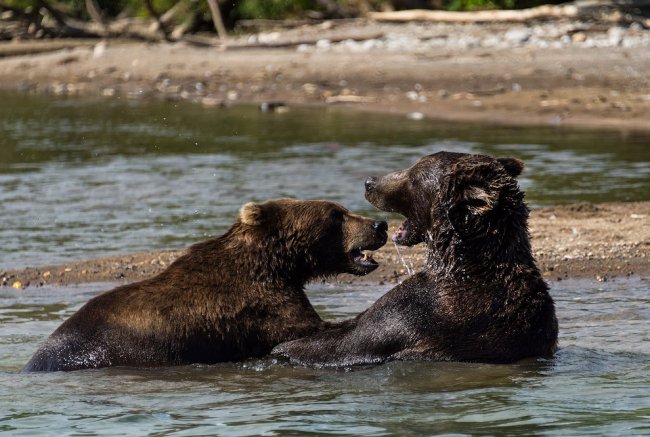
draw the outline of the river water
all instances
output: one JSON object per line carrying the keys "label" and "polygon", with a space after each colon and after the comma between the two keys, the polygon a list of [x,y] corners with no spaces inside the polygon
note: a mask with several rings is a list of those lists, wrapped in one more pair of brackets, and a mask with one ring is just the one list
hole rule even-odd
{"label": "river water", "polygon": [[[49,286],[18,291],[0,287],[0,431],[12,435],[286,435],[297,433],[355,435],[511,434],[524,435],[649,435],[650,427],[650,284],[637,279],[597,284],[572,280],[553,283],[552,292],[556,302],[560,326],[560,350],[553,359],[530,361],[511,365],[405,362],[352,371],[312,370],[276,364],[269,360],[256,360],[244,363],[141,370],[122,368],[43,374],[17,374],[43,339],[86,300],[112,284],[89,284],[62,289]],[[324,317],[351,317],[374,302],[389,286],[315,284],[309,288],[309,298]]]}
{"label": "river water", "polygon": [[365,177],[411,166],[420,156],[442,150],[483,153],[524,158],[527,167],[520,179],[531,206],[588,201],[650,200],[650,135],[628,132],[575,130],[555,128],[521,128],[413,121],[398,117],[349,111],[344,108],[322,109],[292,109],[286,114],[262,113],[254,107],[210,109],[187,103],[57,99],[0,93],[0,204],[4,205],[0,218],[0,269],[52,263],[117,253],[186,247],[193,242],[221,234],[231,224],[243,202],[283,196],[302,198],[324,198],[341,202],[353,210],[383,218],[362,196]]}
{"label": "river water", "polygon": [[[532,206],[583,201],[649,200],[650,137],[632,132],[586,131],[555,128],[533,129],[429,122],[331,109],[292,109],[286,114],[261,113],[255,108],[208,109],[182,103],[70,100],[0,93],[0,269],[127,252],[182,247],[225,231],[243,202],[282,196],[334,199],[359,212],[385,218],[362,199],[364,178],[408,166],[424,154],[447,150],[515,156],[525,159],[527,168],[520,181]],[[313,370],[291,367],[265,359],[243,363],[141,370],[124,368],[45,374],[20,374],[19,370],[48,335],[89,298],[116,284],[87,284],[62,288],[51,286],[21,290],[0,287],[0,432],[9,435],[332,435],[532,434],[573,435],[650,435],[650,283],[632,277],[603,283],[567,280],[551,284],[560,323],[560,349],[553,359],[502,365],[443,363],[395,363],[352,371]],[[351,317],[371,305],[389,286],[313,284],[307,292],[320,313],[329,318]]]}

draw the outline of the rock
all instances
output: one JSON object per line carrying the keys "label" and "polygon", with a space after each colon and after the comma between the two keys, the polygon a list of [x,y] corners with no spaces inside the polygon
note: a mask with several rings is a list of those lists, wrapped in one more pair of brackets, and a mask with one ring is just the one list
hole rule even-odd
{"label": "rock", "polygon": [[325,39],[321,39],[316,42],[316,48],[323,50],[326,50],[330,48],[332,44],[330,40]]}
{"label": "rock", "polygon": [[306,94],[310,95],[314,95],[318,92],[318,88],[319,89],[317,85],[309,83],[306,83],[302,85],[302,88]]}
{"label": "rock", "polygon": [[573,42],[582,42],[586,41],[587,37],[586,36],[583,32],[577,32],[572,35],[571,38]]}
{"label": "rock", "polygon": [[224,103],[219,99],[215,97],[203,97],[200,101],[201,104],[206,107],[220,107],[224,106]]}
{"label": "rock", "polygon": [[417,120],[415,121],[423,120],[424,118],[424,114],[421,112],[412,112],[407,114],[407,118],[411,120]]}
{"label": "rock", "polygon": [[285,102],[279,101],[271,101],[269,102],[262,102],[259,106],[259,110],[263,112],[286,112],[287,108]]}
{"label": "rock", "polygon": [[116,95],[117,91],[115,88],[109,88],[111,87],[102,89],[100,94],[105,97],[112,97]]}
{"label": "rock", "polygon": [[514,28],[507,31],[504,35],[504,39],[509,42],[514,43],[521,43],[525,42],[530,38],[531,34],[530,29],[526,28]]}
{"label": "rock", "polygon": [[107,47],[107,43],[106,41],[102,41],[100,42],[94,46],[93,51],[93,58],[99,58],[104,56],[106,52]]}
{"label": "rock", "polygon": [[609,42],[612,46],[618,46],[622,43],[624,33],[624,29],[618,26],[614,26],[609,29],[607,33]]}
{"label": "rock", "polygon": [[415,91],[410,91],[406,93],[406,96],[409,100],[414,101],[418,100],[419,94]]}

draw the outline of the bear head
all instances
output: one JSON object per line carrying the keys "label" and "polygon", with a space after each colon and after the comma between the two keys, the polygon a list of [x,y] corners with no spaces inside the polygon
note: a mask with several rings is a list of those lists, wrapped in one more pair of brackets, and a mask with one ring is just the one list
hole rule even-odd
{"label": "bear head", "polygon": [[285,270],[305,280],[344,273],[350,273],[356,275],[365,275],[376,269],[379,265],[370,255],[364,254],[364,250],[377,250],[387,242],[387,225],[385,221],[377,221],[355,214],[338,204],[332,202],[319,200],[297,200],[284,198],[271,200],[261,203],[247,203],[240,210],[239,225],[244,231],[249,245],[261,247],[259,254],[263,252],[278,262],[272,266],[275,271]]}
{"label": "bear head", "polygon": [[461,240],[470,240],[496,233],[499,227],[497,222],[513,212],[527,215],[528,211],[523,201],[523,195],[515,179],[523,169],[523,162],[514,158],[493,158],[489,156],[447,152],[439,152],[422,158],[410,168],[378,177],[369,177],[365,182],[365,196],[370,203],[382,210],[402,214],[406,219],[393,235],[392,240],[397,244],[411,246],[432,239],[440,240],[440,232],[446,232]]}

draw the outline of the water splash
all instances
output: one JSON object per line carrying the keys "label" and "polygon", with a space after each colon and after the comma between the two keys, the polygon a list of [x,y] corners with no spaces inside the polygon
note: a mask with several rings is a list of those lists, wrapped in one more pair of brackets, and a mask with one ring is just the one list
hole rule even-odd
{"label": "water splash", "polygon": [[413,263],[412,256],[409,256],[409,262],[407,263],[402,254],[400,250],[398,244],[393,241],[397,254],[402,264],[405,268],[407,272],[411,277],[415,274],[415,270],[413,266]]}
{"label": "water splash", "polygon": [[425,266],[430,266],[433,260],[432,258],[433,254],[433,251],[431,247],[431,243],[433,240],[433,236],[431,230],[428,230],[426,235],[425,244],[424,258]]}

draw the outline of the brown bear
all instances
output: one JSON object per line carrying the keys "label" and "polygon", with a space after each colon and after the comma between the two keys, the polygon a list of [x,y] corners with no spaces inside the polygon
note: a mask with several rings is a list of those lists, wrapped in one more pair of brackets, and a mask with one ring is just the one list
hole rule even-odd
{"label": "brown bear", "polygon": [[366,199],[381,210],[399,213],[407,218],[392,237],[395,243],[408,246],[425,242],[428,256],[425,269],[403,281],[357,317],[303,339],[283,343],[274,349],[273,355],[287,357],[295,364],[320,367],[364,365],[392,360],[433,360],[508,363],[530,357],[551,356],[556,348],[558,329],[553,300],[532,256],[527,223],[529,212],[516,180],[523,168],[523,162],[513,158],[494,159],[488,156],[441,152],[424,157],[408,169],[365,180]]}
{"label": "brown bear", "polygon": [[379,265],[361,251],[379,249],[387,240],[387,224],[353,214],[341,206],[332,202],[277,199],[260,204],[248,203],[241,208],[239,217],[224,235],[192,246],[163,272],[150,279],[116,288],[92,299],[61,325],[45,342],[26,365],[24,371],[49,371],[120,366],[152,367],[241,360],[264,355],[281,342],[309,335],[327,326],[311,305],[304,291],[304,284],[316,278],[345,273],[364,276]]}

